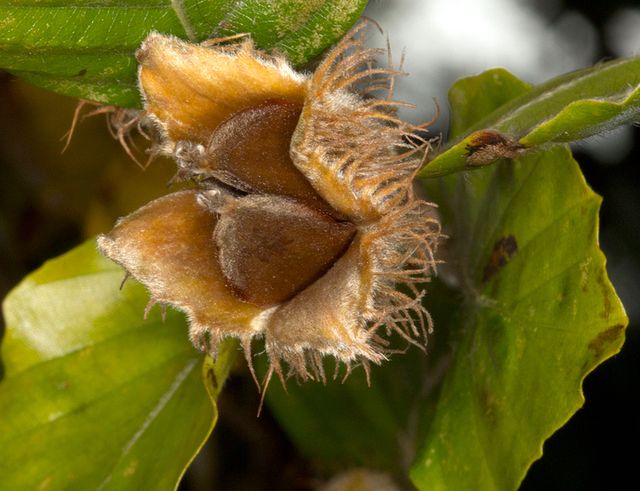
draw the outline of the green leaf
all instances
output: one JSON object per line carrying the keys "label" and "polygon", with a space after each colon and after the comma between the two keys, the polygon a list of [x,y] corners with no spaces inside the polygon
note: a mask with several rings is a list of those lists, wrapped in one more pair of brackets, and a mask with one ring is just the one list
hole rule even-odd
{"label": "green leaf", "polygon": [[[590,190],[565,145],[557,145],[541,152],[473,172],[424,181],[431,199],[439,205],[447,236],[441,275],[455,287],[454,292],[438,280],[431,286],[425,302],[435,320],[435,336],[430,340],[426,356],[414,349],[373,370],[371,388],[366,388],[362,375],[357,373],[344,384],[329,381],[327,388],[317,384],[289,387],[287,394],[277,387],[271,387],[266,399],[277,418],[307,455],[333,467],[368,466],[393,471],[399,481],[409,472],[414,485],[424,490],[475,489],[515,490],[532,462],[541,456],[543,442],[583,404],[581,384],[585,376],[597,365],[621,349],[627,317],[607,277],[604,258],[597,241],[600,198]],[[452,90],[452,128],[458,135],[491,111],[528,90],[528,86],[504,71],[493,71],[458,82]]]}
{"label": "green leaf", "polygon": [[150,31],[154,30],[194,41],[244,32],[251,33],[259,48],[283,52],[295,65],[301,65],[315,57],[341,37],[359,17],[368,0],[250,0],[239,2],[232,0],[128,0],[93,1],[39,0],[7,0],[0,5],[0,67],[35,84],[59,93],[125,107],[139,107],[140,99],[136,83],[136,63],[134,52]]}
{"label": "green leaf", "polygon": [[[568,142],[588,137],[623,124],[640,120],[640,57],[613,61],[564,75],[528,90],[528,86],[520,81],[516,84],[518,89],[523,89],[522,94],[479,120],[451,142],[446,149],[432,159],[421,173],[421,177],[434,177],[489,164],[499,158],[516,156],[530,149],[552,142]],[[450,99],[460,106],[469,104],[465,101],[475,94],[476,88],[470,86],[469,78],[451,89]],[[513,78],[503,70],[498,69],[487,72],[494,77],[496,84],[501,84],[504,77]]]}
{"label": "green leaf", "polygon": [[[410,475],[419,489],[516,489],[531,463],[542,454],[542,442],[567,421],[584,402],[581,387],[584,377],[605,359],[620,350],[627,321],[625,312],[606,274],[605,259],[598,246],[598,213],[601,199],[588,188],[578,166],[565,145],[557,145],[540,152],[478,171],[431,181],[428,188],[442,209],[465,298],[456,335],[454,360],[445,379],[429,431]],[[452,98],[453,126],[458,133],[477,122],[478,115],[496,108],[496,96],[505,98],[524,88],[514,77],[491,72],[456,83],[450,93],[463,95],[467,87],[474,87],[473,96]],[[459,102],[476,106],[476,115],[467,114]]]}
{"label": "green leaf", "polygon": [[180,313],[168,312],[164,323],[159,312],[153,312],[145,322],[143,312],[148,296],[140,285],[131,283],[118,290],[123,274],[122,269],[98,255],[94,241],[89,242],[50,262],[28,277],[5,299],[4,311],[7,327],[2,349],[5,376],[0,385],[0,488],[9,490],[60,489],[143,489],[172,490],[213,428],[217,415],[214,401],[235,357],[236,345],[228,345],[214,366],[195,350],[189,341],[185,322]]}

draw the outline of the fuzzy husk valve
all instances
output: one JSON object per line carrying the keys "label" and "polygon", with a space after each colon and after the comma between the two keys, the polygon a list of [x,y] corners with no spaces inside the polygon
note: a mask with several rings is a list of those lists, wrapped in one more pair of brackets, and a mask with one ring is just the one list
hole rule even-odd
{"label": "fuzzy husk valve", "polygon": [[[415,198],[411,183],[429,145],[419,136],[421,129],[398,119],[392,88],[399,70],[374,67],[379,50],[364,47],[362,23],[331,51],[312,75],[294,71],[284,58],[257,51],[249,38],[233,45],[196,45],[156,33],[150,34],[138,51],[140,87],[145,101],[144,120],[155,127],[153,151],[175,159],[179,177],[197,183],[194,189],[166,195],[124,218],[111,231],[98,239],[99,249],[147,287],[153,300],[187,312],[193,344],[215,356],[219,343],[229,336],[240,340],[251,368],[251,341],[262,336],[270,364],[265,385],[274,373],[284,380],[289,373],[304,379],[325,379],[323,360],[327,355],[346,365],[348,374],[356,364],[382,363],[389,355],[387,335],[395,333],[408,342],[423,346],[432,323],[423,303],[426,284],[435,271],[435,252],[441,231],[431,204]],[[371,97],[381,87],[386,88],[384,98]]]}

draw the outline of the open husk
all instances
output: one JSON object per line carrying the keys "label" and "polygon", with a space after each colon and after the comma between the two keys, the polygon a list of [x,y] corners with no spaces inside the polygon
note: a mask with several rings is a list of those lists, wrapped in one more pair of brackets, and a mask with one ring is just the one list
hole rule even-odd
{"label": "open husk", "polygon": [[[269,362],[265,385],[276,372],[283,380],[290,373],[304,379],[325,379],[323,360],[328,355],[347,366],[347,375],[355,365],[383,362],[390,353],[388,335],[395,333],[408,343],[424,346],[432,323],[423,303],[426,284],[435,271],[435,252],[441,231],[432,204],[416,199],[411,184],[429,146],[420,136],[422,128],[398,120],[392,87],[398,70],[374,66],[379,50],[364,47],[364,24],[359,25],[330,52],[311,75],[294,71],[284,58],[257,51],[248,37],[237,43],[196,45],[156,33],[149,35],[138,52],[140,88],[145,101],[144,122],[155,127],[153,152],[174,158],[178,168],[177,178],[195,182],[194,189],[166,195],[119,221],[113,230],[98,239],[99,249],[147,287],[153,301],[179,308],[188,314],[191,338],[197,347],[215,355],[222,339],[238,338],[252,367],[251,341],[263,337]],[[383,88],[384,97],[372,97]]]}

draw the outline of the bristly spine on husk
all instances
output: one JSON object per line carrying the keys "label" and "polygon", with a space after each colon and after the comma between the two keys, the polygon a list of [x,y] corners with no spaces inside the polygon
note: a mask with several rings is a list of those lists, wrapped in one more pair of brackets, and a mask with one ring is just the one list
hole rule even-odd
{"label": "bristly spine on husk", "polygon": [[[427,341],[427,334],[433,330],[432,319],[422,302],[425,292],[421,287],[436,270],[435,250],[441,227],[432,210],[434,204],[415,199],[412,186],[414,176],[423,163],[430,143],[419,136],[431,122],[418,126],[404,122],[395,115],[399,106],[413,106],[393,99],[395,77],[407,74],[393,68],[388,46],[389,68],[377,67],[375,59],[386,50],[365,47],[364,38],[366,22],[362,22],[326,57],[311,78],[308,98],[291,147],[301,163],[307,161],[310,154],[322,162],[319,180],[329,176],[347,190],[345,194],[355,200],[361,214],[348,213],[366,232],[367,244],[362,246],[375,261],[371,273],[374,292],[363,315],[366,322],[371,350],[359,360],[369,375],[368,361],[378,362],[384,359],[389,343],[375,332],[384,327],[388,336],[393,331],[410,343],[424,348],[417,340]],[[312,376],[305,367],[311,367],[315,378],[325,379],[321,360],[314,354],[303,359],[287,360],[295,373],[305,378]],[[381,90],[387,93],[385,98],[377,98],[370,95]],[[281,374],[275,358],[270,363]],[[361,195],[373,206],[362,204]],[[351,362],[346,362],[348,375],[351,371]],[[337,198],[336,209],[343,211]],[[398,288],[402,284],[406,293]]]}
{"label": "bristly spine on husk", "polygon": [[[228,337],[240,338],[252,374],[251,339],[263,336],[270,365],[262,385],[265,389],[275,372],[283,382],[291,375],[304,379],[326,380],[322,359],[329,354],[346,365],[346,377],[357,363],[362,365],[369,378],[369,362],[380,364],[392,351],[383,334],[396,333],[409,343],[424,347],[433,322],[423,304],[424,286],[436,271],[435,251],[441,234],[433,205],[415,198],[412,183],[430,145],[420,136],[427,125],[411,125],[397,118],[397,107],[407,104],[393,100],[394,80],[402,70],[377,67],[374,59],[385,51],[364,46],[365,22],[360,23],[325,58],[311,76],[295,73],[283,58],[256,51],[248,37],[235,45],[208,44],[220,66],[234,60],[282,79],[277,97],[289,96],[301,105],[300,117],[290,142],[290,159],[326,203],[336,223],[347,220],[358,230],[344,254],[310,285],[279,305],[245,306],[239,299],[237,308],[247,310],[246,321],[226,322],[227,312],[214,319],[199,307],[188,305],[186,293],[169,291],[146,272],[163,269],[161,264],[150,267],[136,263],[140,245],[127,235],[127,228],[144,214],[132,214],[99,240],[100,249],[148,287],[153,301],[179,307],[187,313],[191,324],[191,339],[200,348],[206,340],[208,352],[215,356],[219,342]],[[179,53],[205,57],[200,48],[171,38],[152,34],[141,49],[141,88],[146,97],[143,124],[151,123],[158,129],[151,153],[169,155],[177,161],[179,178],[197,181],[193,196],[214,217],[236,208],[228,204],[251,197],[245,189],[231,192],[208,171],[207,138],[200,128],[193,130],[194,139],[182,138],[186,125],[178,119],[184,115],[172,106],[167,110],[161,103],[164,92],[155,100],[152,85],[143,78],[142,71],[153,69],[155,42],[172,50],[169,58]],[[245,91],[256,100],[238,110],[260,103],[261,94],[251,92],[251,86]],[[192,198],[184,191],[176,203]],[[384,90],[385,96],[378,99],[371,94]],[[234,254],[234,244],[221,244]],[[282,361],[288,365],[289,371],[283,372]],[[311,205],[300,202],[300,210]],[[144,213],[154,209],[153,201]],[[166,205],[157,200],[159,209]]]}

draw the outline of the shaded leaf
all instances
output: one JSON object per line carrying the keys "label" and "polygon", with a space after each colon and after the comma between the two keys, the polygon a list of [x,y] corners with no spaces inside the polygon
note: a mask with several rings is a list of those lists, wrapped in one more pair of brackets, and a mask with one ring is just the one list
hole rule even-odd
{"label": "shaded leaf", "polygon": [[[450,358],[447,327],[442,327],[429,339],[428,356],[414,348],[405,353],[392,356],[390,361],[371,368],[371,383],[368,387],[362,368],[357,368],[344,383],[344,369],[325,385],[314,383],[297,384],[294,380],[289,382],[285,391],[278,383],[271,383],[266,396],[268,406],[302,452],[311,458],[334,470],[354,466],[380,469],[393,473],[398,481],[408,485],[408,472],[417,451],[416,446],[430,421],[425,415],[434,409],[438,385],[446,371]],[[430,311],[436,326],[447,326],[461,301],[459,294],[437,281],[429,290]],[[331,374],[328,363],[326,373]],[[406,347],[399,344],[399,350]]]}
{"label": "shaded leaf", "polygon": [[[613,61],[561,76],[528,90],[528,86],[520,81],[511,86],[523,89],[521,94],[475,122],[462,134],[457,134],[444,151],[434,157],[421,172],[421,177],[434,177],[489,164],[502,157],[514,157],[533,147],[553,142],[568,142],[588,137],[623,124],[640,120],[640,57]],[[460,106],[478,89],[463,81],[452,88],[450,98]],[[503,78],[514,79],[501,69],[486,72],[483,77],[492,77],[497,85],[504,86]]]}
{"label": "shaded leaf", "polygon": [[149,32],[154,30],[194,41],[244,32],[251,33],[260,49],[281,51],[297,65],[304,64],[335,42],[353,25],[366,5],[367,0],[277,0],[269,2],[254,0],[239,2],[232,0],[148,0],[99,2],[54,0],[10,0],[0,5],[0,67],[35,84],[60,93],[124,107],[139,107],[140,99],[136,83],[136,63],[134,52]]}
{"label": "shaded leaf", "polygon": [[[122,270],[97,254],[94,241],[90,241],[63,256],[49,262],[27,278],[5,299],[4,310],[7,328],[2,350],[5,375],[0,388],[0,488],[14,490],[53,489],[174,489],[185,468],[208,436],[217,417],[214,401],[235,357],[235,345],[229,345],[215,365],[210,362],[203,363],[203,357],[189,342],[184,318],[176,312],[168,312],[166,322],[162,322],[159,312],[152,313],[147,321],[143,321],[143,312],[148,296],[139,284],[127,284],[122,291],[118,291]],[[207,383],[208,395],[202,381],[204,376]]]}
{"label": "shaded leaf", "polygon": [[[411,479],[419,489],[516,489],[530,464],[541,455],[543,442],[582,405],[581,383],[588,372],[621,348],[627,317],[606,275],[605,261],[597,243],[599,198],[589,188],[566,147],[557,145],[549,150],[473,172],[425,181],[431,198],[439,204],[448,237],[443,256],[447,262],[441,273],[458,291],[452,292],[440,282],[434,282],[425,301],[434,318],[436,332],[429,345],[426,357],[415,349],[374,370],[370,389],[358,372],[344,384],[329,381],[328,386],[290,384],[288,395],[278,388],[271,388],[266,400],[283,426],[306,454],[326,464],[341,467],[364,464],[405,474],[412,460]],[[458,81],[452,90],[453,132],[459,134],[486,114],[529,89],[527,85],[501,70]]]}
{"label": "shaded leaf", "polygon": [[[408,413],[413,402],[414,384],[422,376],[416,368],[425,365],[415,358],[421,353],[411,353],[412,371],[405,370],[405,377],[397,379],[397,374],[406,360],[395,360],[383,368],[375,367],[371,388],[367,386],[363,373],[360,369],[344,385],[338,380],[331,381],[325,386],[311,383],[300,385],[290,382],[286,391],[278,384],[273,384],[267,395],[268,405],[281,424],[290,434],[297,448],[310,458],[322,461],[328,468],[337,469],[352,466],[374,468],[400,473],[408,467],[415,449],[410,447],[413,435],[405,433]],[[410,451],[403,455],[403,447]]]}

